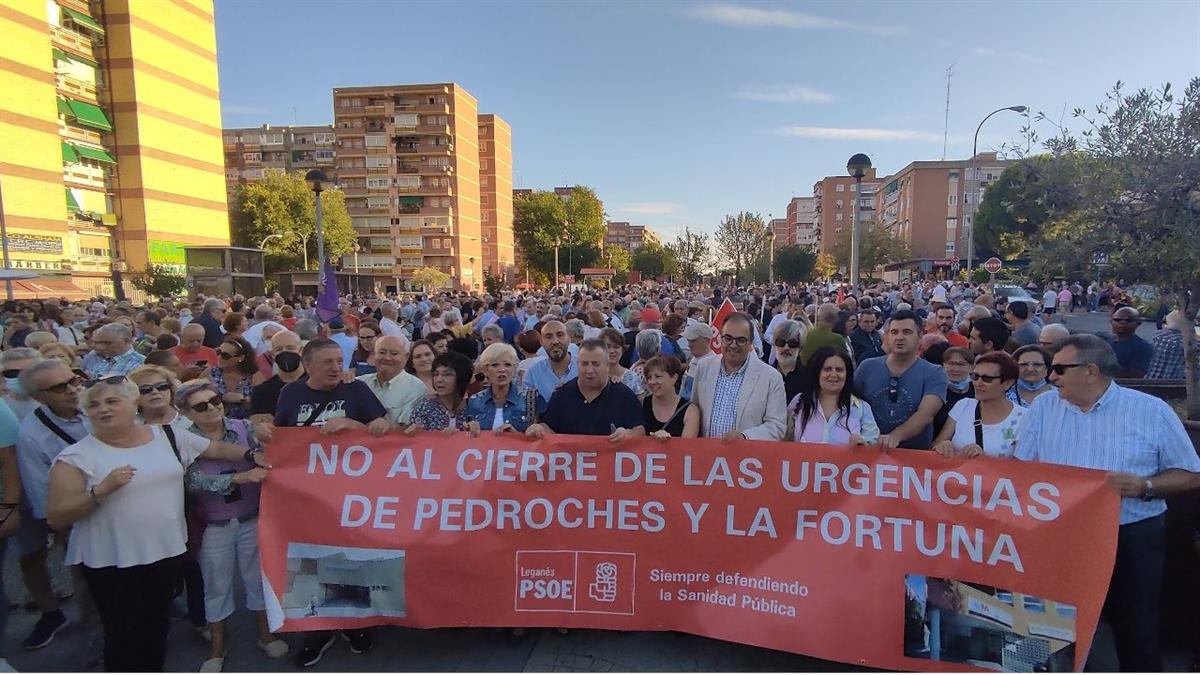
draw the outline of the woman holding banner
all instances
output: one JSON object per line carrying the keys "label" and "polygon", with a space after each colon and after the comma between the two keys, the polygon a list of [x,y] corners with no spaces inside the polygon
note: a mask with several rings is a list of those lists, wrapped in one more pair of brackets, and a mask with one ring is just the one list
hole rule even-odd
{"label": "woman holding banner", "polygon": [[93,425],[92,434],[60,452],[50,471],[47,517],[49,525],[56,530],[72,529],[64,564],[80,564],[104,627],[104,662],[108,671],[161,671],[164,665],[170,606],[186,545],[184,509],[184,469],[200,457],[231,460],[261,458],[236,445],[212,441],[190,433],[176,434],[172,427],[137,424],[138,386],[125,376],[119,375],[93,380],[81,395],[80,405]]}
{"label": "woman holding banner", "polygon": [[[689,402],[679,395],[684,368],[674,356],[659,355],[648,360],[644,365],[643,372],[650,395],[643,399],[642,404],[644,425],[648,435],[661,440],[682,435]],[[698,415],[698,411],[693,410],[691,414]]]}
{"label": "woman holding banner", "polygon": [[505,431],[524,432],[530,422],[526,404],[526,397],[514,381],[514,377],[517,367],[517,357],[515,349],[507,343],[495,343],[486,347],[479,358],[479,368],[486,377],[488,386],[468,399],[464,416],[467,421],[466,428],[474,436],[482,430],[492,430],[498,433]]}
{"label": "woman holding banner", "polygon": [[[204,523],[197,556],[203,577],[205,612],[211,636],[210,655],[200,668],[200,672],[218,672],[222,671],[226,650],[225,621],[234,611],[233,579],[236,571],[240,571],[246,594],[246,608],[256,614],[259,636],[258,645],[270,658],[281,658],[289,652],[287,644],[273,635],[267,626],[257,539],[260,483],[267,471],[243,459],[235,461],[202,459],[193,463],[185,474],[185,483],[189,492],[197,495]],[[176,396],[179,407],[190,421],[189,432],[211,440],[235,444],[246,449],[259,447],[252,422],[226,418],[219,392],[213,384],[205,380],[194,380],[180,386]]]}
{"label": "woman holding banner", "polygon": [[412,423],[405,430],[405,435],[412,435],[424,431],[444,430],[448,433],[457,430],[465,430],[467,421],[465,393],[473,375],[472,361],[453,351],[436,357],[433,362],[431,375],[433,394],[417,403],[414,407],[411,416]]}
{"label": "woman holding banner", "polygon": [[797,442],[854,445],[874,444],[878,442],[880,433],[869,404],[852,394],[852,387],[854,368],[852,359],[842,350],[823,346],[811,355],[802,392],[792,399],[788,407],[788,426],[792,431],[784,436]]}
{"label": "woman holding banner", "polygon": [[970,376],[974,389],[974,397],[961,399],[954,405],[944,426],[934,441],[933,449],[944,456],[960,456],[969,458],[985,455],[996,457],[1011,457],[1015,450],[1018,426],[1026,409],[1013,403],[1007,396],[1020,374],[1016,361],[1005,352],[992,352],[977,357]]}

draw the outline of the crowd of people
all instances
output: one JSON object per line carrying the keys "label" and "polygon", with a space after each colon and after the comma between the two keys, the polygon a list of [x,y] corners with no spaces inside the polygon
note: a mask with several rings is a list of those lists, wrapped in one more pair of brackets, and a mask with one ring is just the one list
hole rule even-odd
{"label": "crowd of people", "polygon": [[[0,408],[0,474],[6,518],[0,522],[0,550],[16,547],[23,583],[41,617],[22,645],[29,650],[45,648],[70,621],[52,587],[47,552],[62,544],[76,583],[79,620],[98,637],[107,670],[162,670],[174,599],[212,649],[199,671],[220,672],[228,649],[225,621],[234,611],[234,576],[246,590],[244,607],[258,616],[258,647],[274,659],[293,653],[298,667],[314,666],[337,641],[335,633],[310,633],[290,647],[267,627],[256,533],[260,484],[271,475],[261,452],[277,427],[319,427],[323,435],[358,429],[377,436],[426,432],[520,434],[533,441],[561,433],[602,436],[614,443],[634,438],[690,437],[921,449],[966,459],[984,456],[1103,469],[1122,499],[1116,564],[1106,606],[1123,670],[1161,670],[1158,619],[1162,581],[1164,497],[1200,487],[1200,461],[1179,419],[1165,402],[1117,383],[1118,378],[1182,379],[1184,318],[1174,311],[1151,342],[1135,335],[1141,320],[1133,306],[1117,305],[1108,334],[1073,334],[1055,317],[1100,293],[1049,288],[1040,303],[1008,299],[984,284],[909,282],[858,288],[815,284],[725,288],[658,286],[471,294],[460,292],[341,298],[337,317],[320,322],[312,298],[269,296],[133,303],[108,300],[8,302],[3,308],[3,402]],[[371,630],[344,631],[352,653],[372,648]],[[0,601],[0,635],[10,609]]]}

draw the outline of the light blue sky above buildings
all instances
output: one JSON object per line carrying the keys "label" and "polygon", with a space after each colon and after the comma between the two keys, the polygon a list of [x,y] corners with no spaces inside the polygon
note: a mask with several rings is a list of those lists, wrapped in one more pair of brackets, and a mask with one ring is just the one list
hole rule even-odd
{"label": "light blue sky above buildings", "polygon": [[[781,216],[791,196],[807,196],[818,178],[844,172],[846,158],[859,151],[870,155],[881,176],[912,162],[942,157],[947,66],[953,65],[947,157],[969,157],[975,124],[996,107],[1022,104],[1076,128],[1070,110],[1099,104],[1117,79],[1133,88],[1171,83],[1179,89],[1200,72],[1200,3],[1187,0],[1156,2],[770,2],[487,2],[216,0],[216,13],[224,125],[330,123],[334,86],[455,81],[477,96],[481,111],[498,113],[514,127],[515,186],[541,188],[580,183],[596,187],[612,219],[644,223],[669,237],[686,225],[710,232],[725,213],[747,210]],[[995,116],[980,135],[981,151],[1016,141],[1025,118],[1010,113]],[[1043,137],[1054,128],[1041,123]]]}

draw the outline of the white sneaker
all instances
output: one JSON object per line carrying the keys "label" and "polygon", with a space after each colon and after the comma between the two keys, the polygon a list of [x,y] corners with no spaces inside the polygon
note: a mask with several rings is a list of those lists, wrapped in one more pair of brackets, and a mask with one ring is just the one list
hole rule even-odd
{"label": "white sneaker", "polygon": [[274,659],[281,658],[287,655],[289,651],[289,647],[287,643],[281,639],[277,638],[265,643],[260,640],[257,643],[258,647],[264,651],[269,657]]}
{"label": "white sneaker", "polygon": [[206,673],[217,673],[222,672],[223,669],[224,657],[208,658],[200,667],[199,672]]}

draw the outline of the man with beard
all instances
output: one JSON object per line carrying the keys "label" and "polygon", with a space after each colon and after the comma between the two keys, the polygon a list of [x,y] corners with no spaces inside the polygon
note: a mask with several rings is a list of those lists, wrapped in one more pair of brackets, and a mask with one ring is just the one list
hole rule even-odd
{"label": "man with beard", "polygon": [[270,340],[274,375],[252,389],[251,396],[251,419],[257,423],[271,424],[281,391],[285,385],[298,380],[304,375],[304,368],[300,357],[301,341],[297,334],[289,330],[284,330],[274,335]]}
{"label": "man with beard", "polygon": [[427,395],[427,390],[421,379],[405,371],[408,351],[401,337],[385,334],[377,339],[374,346],[374,364],[377,372],[360,376],[358,380],[366,383],[388,412],[388,419],[394,423],[407,426],[410,422],[411,413],[415,404]]}
{"label": "man with beard", "polygon": [[553,320],[545,323],[541,329],[542,347],[548,357],[531,366],[526,372],[523,384],[526,389],[535,389],[538,395],[537,404],[538,415],[544,413],[555,390],[568,381],[578,376],[576,357],[568,350],[569,340],[564,322]]}
{"label": "man with beard", "polygon": [[952,347],[969,347],[969,342],[968,338],[960,333],[956,327],[956,312],[949,304],[938,306],[935,312],[936,327],[938,332],[944,336]]}

